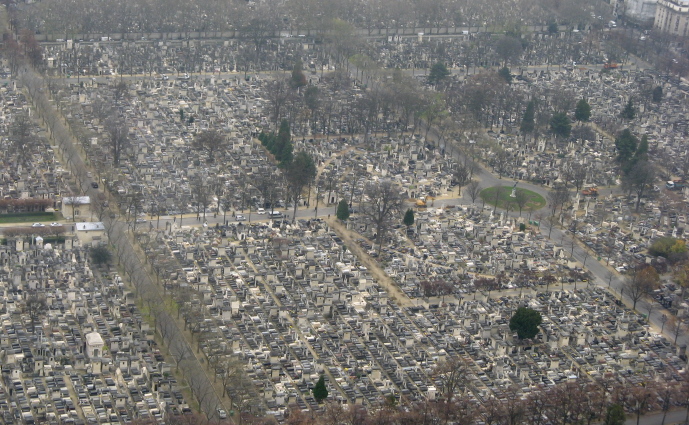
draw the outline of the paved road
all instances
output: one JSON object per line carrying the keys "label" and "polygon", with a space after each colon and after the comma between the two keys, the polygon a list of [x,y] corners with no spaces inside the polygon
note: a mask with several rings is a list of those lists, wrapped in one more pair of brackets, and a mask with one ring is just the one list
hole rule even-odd
{"label": "paved road", "polygon": [[[168,349],[179,362],[179,367],[183,370],[189,384],[203,392],[203,397],[199,397],[202,411],[208,415],[209,419],[215,418],[217,408],[222,406],[222,402],[216,391],[210,391],[213,387],[198,359],[195,355],[176,319],[165,310],[161,310],[156,317],[156,322],[169,324],[171,330],[167,338]],[[50,102],[44,102],[45,93],[39,87],[43,86],[43,79],[30,68],[25,68],[20,78],[30,93],[35,93],[34,104],[43,116],[57,118],[46,120],[52,124],[51,135],[56,138],[55,143],[61,146],[63,150],[76,153],[71,155],[68,164],[74,174],[81,173],[85,174],[89,170],[85,163],[76,146],[76,141],[64,122]],[[136,287],[139,294],[147,294],[154,296],[162,291],[152,280],[146,268],[132,243],[127,224],[106,216],[104,223],[109,232],[111,243],[117,245],[117,250],[127,253],[122,256],[125,269],[130,270],[130,283]],[[86,194],[97,200],[98,190],[91,187],[91,178],[84,182]],[[197,397],[199,390],[193,390]]]}

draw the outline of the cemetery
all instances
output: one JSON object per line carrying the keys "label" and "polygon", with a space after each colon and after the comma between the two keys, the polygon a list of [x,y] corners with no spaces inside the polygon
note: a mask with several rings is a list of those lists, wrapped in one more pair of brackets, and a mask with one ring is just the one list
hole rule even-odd
{"label": "cemetery", "polygon": [[[100,424],[148,420],[164,424],[201,409],[209,420],[270,416],[281,422],[297,411],[323,410],[312,389],[323,376],[333,403],[374,408],[387,400],[415,402],[444,399],[438,368],[459,359],[466,371],[461,394],[476,407],[514,391],[521,399],[557,385],[608,382],[625,389],[656,381],[681,386],[687,373],[686,337],[651,322],[651,309],[666,311],[686,326],[689,298],[669,280],[647,295],[647,315],[623,302],[610,280],[630,277],[642,264],[668,271],[668,259],[647,250],[662,236],[683,240],[689,191],[680,181],[689,169],[685,147],[687,87],[654,70],[637,66],[612,71],[601,67],[605,46],[592,33],[561,30],[556,35],[537,31],[510,83],[497,80],[491,68],[508,62],[482,33],[432,38],[420,36],[370,39],[371,56],[348,59],[345,72],[313,37],[268,39],[260,56],[251,43],[232,40],[63,41],[45,44],[46,88],[57,119],[41,103],[25,98],[40,84],[28,71],[1,89],[1,212],[59,212],[54,224],[3,224],[0,278],[1,359],[0,414],[5,423]],[[295,195],[291,192],[286,169],[259,139],[285,122],[294,153],[307,152],[317,170],[314,180]],[[657,166],[657,175],[641,189],[630,187],[620,174],[620,136],[624,129],[648,140],[646,157]],[[449,98],[472,91],[484,77],[513,103],[484,105],[485,116],[463,122],[433,110],[430,104],[456,110]],[[438,61],[452,64],[446,85],[422,86],[418,92],[427,104],[417,111],[403,111],[394,95]],[[552,110],[571,112],[581,98],[591,106],[591,119],[575,121],[567,138],[545,130]],[[391,184],[403,208],[378,223],[371,211],[373,188]],[[539,312],[543,320],[534,338],[519,339],[509,321],[521,306]],[[523,131],[524,107],[536,98],[541,131]],[[604,265],[611,275],[607,285],[587,270],[587,261]],[[96,247],[109,247],[114,258],[99,265],[91,254]],[[344,200],[348,218],[336,219],[334,206]],[[198,141],[212,130],[223,136],[211,144]],[[663,100],[656,103],[648,93],[659,86]],[[404,210],[412,210],[412,223],[403,222]],[[73,137],[65,138],[58,130],[63,124]],[[633,118],[622,116],[633,102]],[[476,197],[466,186],[477,181]],[[482,46],[469,52],[468,41]]]}

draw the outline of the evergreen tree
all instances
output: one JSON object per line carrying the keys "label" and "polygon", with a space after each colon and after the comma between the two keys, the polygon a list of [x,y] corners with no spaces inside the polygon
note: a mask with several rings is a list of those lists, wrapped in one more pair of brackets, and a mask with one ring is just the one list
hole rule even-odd
{"label": "evergreen tree", "polygon": [[624,167],[631,161],[637,151],[638,139],[633,135],[629,129],[624,129],[615,140],[615,145],[618,151],[617,162],[621,164]]}
{"label": "evergreen tree", "polygon": [[349,217],[350,216],[350,212],[348,204],[346,200],[342,199],[338,204],[336,214],[337,218],[342,221],[346,221]]}
{"label": "evergreen tree", "polygon": [[607,409],[603,425],[622,425],[625,423],[626,417],[623,407],[618,404],[611,404]]}
{"label": "evergreen tree", "polygon": [[97,245],[99,246],[92,247],[90,251],[91,260],[98,266],[109,263],[111,259],[111,253],[105,245]]}
{"label": "evergreen tree", "polygon": [[653,89],[652,94],[652,98],[653,102],[658,103],[660,103],[662,99],[663,93],[662,87],[661,86],[657,86]]}
{"label": "evergreen tree", "polygon": [[431,67],[427,80],[428,84],[433,85],[437,85],[445,79],[451,74],[444,63],[438,62]]}
{"label": "evergreen tree", "polygon": [[516,331],[519,339],[529,339],[535,337],[539,331],[539,327],[542,322],[542,317],[539,312],[530,308],[519,307],[510,320],[509,327],[512,332]]}
{"label": "evergreen tree", "polygon": [[295,63],[293,68],[291,77],[290,84],[293,88],[299,88],[304,86],[308,83],[306,77],[303,72],[301,60],[297,59]]}
{"label": "evergreen tree", "polygon": [[589,121],[591,114],[591,108],[589,104],[585,99],[581,99],[577,104],[575,110],[575,120],[581,122],[585,122]]}
{"label": "evergreen tree", "polygon": [[272,152],[277,160],[282,164],[286,164],[290,162],[292,158],[292,153],[293,149],[291,141],[291,132],[289,123],[285,118],[281,122]]}
{"label": "evergreen tree", "polygon": [[630,120],[634,119],[636,114],[636,109],[634,106],[632,99],[630,98],[625,107],[621,113],[621,117],[625,119]]}
{"label": "evergreen tree", "polygon": [[498,74],[507,84],[511,84],[512,80],[512,75],[509,69],[505,66],[498,71]]}
{"label": "evergreen tree", "polygon": [[520,131],[523,133],[532,133],[535,128],[535,104],[534,99],[528,102],[526,109],[524,113],[520,127]]}
{"label": "evergreen tree", "polygon": [[563,139],[568,137],[571,133],[571,123],[569,118],[565,112],[558,112],[553,115],[550,121],[550,127],[552,132],[558,137]]}
{"label": "evergreen tree", "polygon": [[312,390],[313,395],[317,402],[321,403],[327,398],[329,393],[325,384],[325,380],[324,375],[320,375],[319,379],[316,384]]}
{"label": "evergreen tree", "polygon": [[407,226],[408,228],[414,224],[415,219],[414,215],[414,211],[410,208],[406,212],[403,219],[403,224]]}
{"label": "evergreen tree", "polygon": [[648,150],[649,148],[648,143],[648,139],[647,135],[644,135],[638,145],[634,155],[634,160],[636,161],[643,160],[647,160],[648,158]]}

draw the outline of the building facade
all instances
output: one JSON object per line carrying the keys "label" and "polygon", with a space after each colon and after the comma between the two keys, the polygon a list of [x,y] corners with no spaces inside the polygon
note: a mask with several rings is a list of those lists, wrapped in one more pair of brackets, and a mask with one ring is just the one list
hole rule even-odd
{"label": "building facade", "polygon": [[625,3],[625,16],[630,20],[644,24],[652,22],[654,20],[656,13],[657,0],[627,0]]}
{"label": "building facade", "polygon": [[664,32],[674,35],[685,37],[689,34],[689,0],[659,0],[656,7],[656,11],[654,27]]}

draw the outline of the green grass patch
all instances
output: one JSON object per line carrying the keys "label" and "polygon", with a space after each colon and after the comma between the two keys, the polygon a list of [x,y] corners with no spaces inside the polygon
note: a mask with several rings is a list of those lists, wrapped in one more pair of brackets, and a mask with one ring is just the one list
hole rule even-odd
{"label": "green grass patch", "polygon": [[23,223],[46,222],[53,222],[61,220],[62,218],[61,214],[54,212],[32,212],[30,213],[22,213],[0,214],[0,223]]}
{"label": "green grass patch", "polygon": [[[487,204],[495,206],[497,201],[497,208],[507,209],[509,203],[509,211],[519,211],[519,207],[516,201],[516,198],[511,197],[512,187],[508,186],[497,186],[483,189],[480,194],[481,199]],[[516,188],[516,191],[526,194],[528,200],[522,210],[524,212],[534,211],[542,208],[546,205],[546,201],[542,196],[535,192],[526,189]]]}

